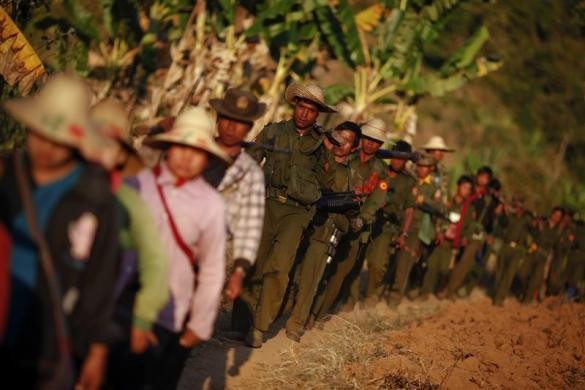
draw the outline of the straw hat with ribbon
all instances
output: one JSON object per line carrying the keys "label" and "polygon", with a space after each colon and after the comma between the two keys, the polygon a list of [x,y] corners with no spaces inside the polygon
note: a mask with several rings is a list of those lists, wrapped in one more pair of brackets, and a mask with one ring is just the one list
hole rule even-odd
{"label": "straw hat with ribbon", "polygon": [[337,112],[336,108],[328,105],[325,101],[324,93],[322,89],[318,86],[314,84],[309,84],[305,85],[296,83],[293,83],[287,88],[285,93],[285,97],[288,103],[294,105],[297,98],[304,99],[308,100],[316,104],[321,112],[329,113],[333,113]]}
{"label": "straw hat with ribbon", "polygon": [[209,102],[213,109],[220,115],[243,122],[247,122],[251,123],[262,116],[266,110],[266,104],[258,102],[258,99],[251,93],[246,91],[234,89],[227,90],[223,99],[211,99]]}
{"label": "straw hat with ribbon", "polygon": [[165,148],[173,144],[183,145],[204,150],[218,157],[227,163],[231,162],[229,155],[221,149],[214,139],[215,126],[210,117],[202,107],[191,107],[181,113],[176,119],[170,131],[162,133],[146,138],[143,142],[145,145],[157,148]]}
{"label": "straw hat with ribbon", "polygon": [[101,134],[120,143],[131,150],[134,150],[130,133],[130,120],[122,104],[113,99],[109,98],[99,102],[90,108],[89,119],[92,126]]}
{"label": "straw hat with ribbon", "polygon": [[37,94],[31,97],[10,99],[2,103],[7,112],[34,132],[56,143],[75,148],[79,148],[90,127],[88,123],[88,113],[90,97],[90,91],[83,81],[75,77],[63,74],[58,74],[49,78]]}
{"label": "straw hat with ribbon", "polygon": [[422,149],[427,150],[438,150],[446,152],[454,152],[454,149],[448,147],[446,144],[445,140],[440,136],[432,136],[426,144],[421,147]]}
{"label": "straw hat with ribbon", "polygon": [[362,136],[370,138],[383,143],[387,140],[386,131],[386,126],[383,120],[377,118],[373,118],[361,126],[362,132]]}
{"label": "straw hat with ribbon", "polygon": [[90,91],[86,84],[80,79],[66,74],[58,74],[51,77],[36,95],[31,97],[7,100],[4,104],[5,110],[26,126],[29,130],[46,138],[53,142],[78,150],[87,160],[100,163],[109,169],[114,165],[117,154],[115,143],[94,130],[88,118],[89,111]]}

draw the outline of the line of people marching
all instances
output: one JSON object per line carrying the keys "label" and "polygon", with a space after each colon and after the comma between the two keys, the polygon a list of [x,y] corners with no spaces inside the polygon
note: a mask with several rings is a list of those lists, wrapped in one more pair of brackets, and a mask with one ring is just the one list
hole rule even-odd
{"label": "line of people marching", "polygon": [[[455,193],[450,195],[450,177],[442,162],[445,153],[453,152],[440,137],[433,137],[416,153],[408,142],[397,140],[389,151],[381,148],[387,140],[384,122],[375,118],[364,124],[342,122],[329,131],[317,125],[319,113],[334,113],[317,85],[291,84],[284,95],[293,108],[292,120],[266,125],[254,142],[243,142],[267,107],[248,92],[231,88],[222,99],[210,100],[216,120],[202,108],[189,107],[177,116],[140,129],[144,135],[132,137],[125,107],[111,98],[91,105],[91,92],[81,79],[61,74],[52,76],[35,96],[3,101],[4,110],[27,128],[25,146],[3,159],[0,182],[1,209],[0,252],[0,362],[6,383],[17,383],[19,388],[175,388],[191,348],[212,337],[219,308],[232,301],[230,337],[242,339],[249,347],[261,347],[266,333],[279,315],[286,314],[286,336],[298,343],[307,329],[321,325],[340,305],[342,310],[383,301],[394,307],[404,298],[424,299],[431,294],[450,299],[467,294],[476,286],[485,287],[499,306],[510,293],[527,302],[552,293],[583,300],[585,289],[585,228],[569,211],[556,207],[546,219],[528,212],[519,193],[507,202],[489,166],[458,178]],[[367,282],[360,276],[367,268]]]}

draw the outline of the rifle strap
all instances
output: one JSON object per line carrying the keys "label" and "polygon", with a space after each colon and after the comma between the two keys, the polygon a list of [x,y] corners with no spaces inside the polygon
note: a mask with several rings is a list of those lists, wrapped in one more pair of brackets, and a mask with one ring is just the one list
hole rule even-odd
{"label": "rifle strap", "polygon": [[175,240],[175,241],[181,250],[187,257],[192,265],[196,265],[196,258],[192,250],[186,243],[182,237],[177,226],[172,213],[169,207],[163,190],[161,186],[158,182],[158,179],[161,173],[161,170],[159,164],[152,169],[155,179],[155,184],[164,210],[168,220],[171,231]]}
{"label": "rifle strap", "polygon": [[57,277],[48,245],[43,235],[40,230],[37,222],[35,205],[32,199],[28,183],[28,176],[23,164],[23,157],[21,152],[17,152],[13,155],[17,184],[25,217],[31,237],[37,246],[41,265],[46,277],[49,296],[52,306],[51,312],[54,325],[57,344],[58,357],[54,363],[55,369],[53,375],[50,380],[40,384],[41,388],[48,389],[71,388],[73,383],[73,371],[70,353],[70,345],[61,300],[61,290],[59,281]]}

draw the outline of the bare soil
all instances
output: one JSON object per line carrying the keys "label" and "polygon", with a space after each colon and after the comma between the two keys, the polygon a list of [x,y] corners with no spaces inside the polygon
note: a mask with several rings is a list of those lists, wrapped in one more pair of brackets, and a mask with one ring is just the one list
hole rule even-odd
{"label": "bare soil", "polygon": [[215,339],[193,351],[180,383],[180,389],[209,388],[213,389],[288,388],[454,389],[492,388],[513,389],[585,389],[585,305],[567,302],[559,298],[551,298],[539,304],[523,305],[513,300],[506,301],[503,307],[495,307],[483,293],[476,291],[468,298],[455,301],[440,301],[434,298],[424,302],[404,302],[392,310],[380,302],[375,308],[359,309],[333,317],[322,330],[312,329],[303,338],[301,343],[295,343],[286,338],[279,322],[262,349],[250,349],[240,344]]}

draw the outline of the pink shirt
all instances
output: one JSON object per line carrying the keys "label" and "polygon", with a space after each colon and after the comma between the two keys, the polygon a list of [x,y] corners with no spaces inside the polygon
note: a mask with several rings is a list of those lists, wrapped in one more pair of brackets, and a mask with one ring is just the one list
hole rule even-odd
{"label": "pink shirt", "polygon": [[[214,322],[218,311],[225,277],[225,257],[226,227],[224,205],[221,195],[201,178],[189,181],[178,187],[174,184],[176,180],[163,161],[160,176],[156,179],[151,169],[146,169],[140,172],[137,177],[139,182],[141,196],[149,206],[153,215],[164,246],[167,251],[170,263],[169,268],[170,301],[160,313],[157,323],[173,332],[181,332],[188,315],[187,327],[202,339],[208,339],[212,336]],[[170,211],[183,240],[192,250],[196,257],[199,270],[197,276],[188,258],[176,242],[155,184],[155,179],[161,185]]]}

